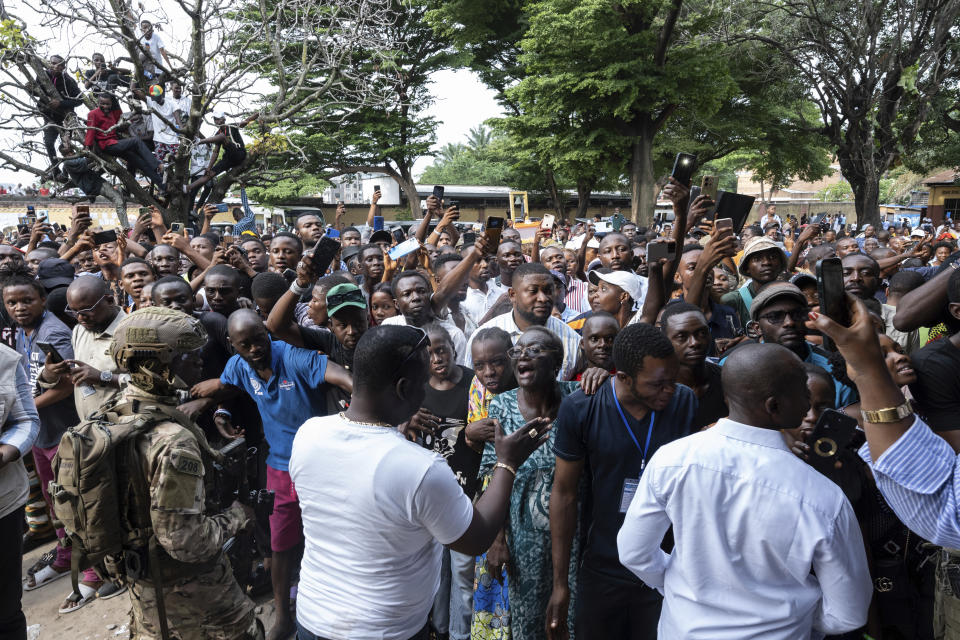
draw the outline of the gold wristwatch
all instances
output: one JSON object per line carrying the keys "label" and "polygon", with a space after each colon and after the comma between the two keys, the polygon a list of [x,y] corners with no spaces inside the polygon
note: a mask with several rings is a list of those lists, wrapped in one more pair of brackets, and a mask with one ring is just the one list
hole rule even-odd
{"label": "gold wristwatch", "polygon": [[897,422],[911,415],[913,411],[910,401],[908,400],[898,406],[869,411],[861,410],[861,415],[864,422],[874,424],[890,423]]}

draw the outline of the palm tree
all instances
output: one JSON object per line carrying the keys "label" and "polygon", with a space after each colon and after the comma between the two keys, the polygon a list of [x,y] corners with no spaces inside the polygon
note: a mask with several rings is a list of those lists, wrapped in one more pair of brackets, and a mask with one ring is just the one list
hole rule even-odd
{"label": "palm tree", "polygon": [[489,146],[492,141],[493,137],[491,130],[482,124],[478,126],[470,129],[466,144],[469,149],[475,152],[479,152],[483,151]]}

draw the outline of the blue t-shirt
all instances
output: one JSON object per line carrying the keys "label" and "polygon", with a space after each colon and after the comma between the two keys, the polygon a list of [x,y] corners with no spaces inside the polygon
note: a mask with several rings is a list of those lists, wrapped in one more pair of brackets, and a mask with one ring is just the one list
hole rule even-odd
{"label": "blue t-shirt", "polygon": [[324,386],[327,356],[280,341],[271,341],[271,366],[273,374],[269,381],[262,380],[250,365],[238,355],[231,356],[220,378],[221,383],[235,386],[245,390],[256,403],[261,415],[265,437],[269,445],[267,464],[276,470],[287,471],[294,437],[301,425],[312,417],[327,415],[325,397],[327,391]]}
{"label": "blue t-shirt", "polygon": [[[18,328],[15,335],[17,350],[24,358],[24,365],[32,391],[37,389],[36,383],[44,367],[46,354],[36,345],[41,342],[52,344],[63,359],[74,359],[71,330],[51,312],[45,312],[42,316],[39,324],[30,336],[26,335],[22,328]],[[68,428],[75,426],[80,422],[76,409],[74,398],[72,394],[57,402],[37,410],[40,421],[40,430],[34,446],[46,449],[58,445],[63,435]]]}
{"label": "blue t-shirt", "polygon": [[615,404],[611,381],[607,381],[592,397],[579,390],[565,398],[560,406],[554,429],[555,436],[554,453],[558,458],[569,461],[585,461],[584,472],[589,474],[588,491],[580,513],[589,514],[589,521],[582,521],[580,527],[588,531],[582,566],[615,581],[632,584],[638,584],[640,580],[620,563],[617,548],[617,535],[623,524],[625,513],[620,511],[625,481],[639,479],[649,429],[650,438],[645,457],[648,463],[659,447],[697,431],[692,422],[698,405],[694,391],[679,383],[669,404],[664,410],[656,412],[652,428],[649,415],[639,422],[624,409],[624,415],[641,449],[628,434]]}

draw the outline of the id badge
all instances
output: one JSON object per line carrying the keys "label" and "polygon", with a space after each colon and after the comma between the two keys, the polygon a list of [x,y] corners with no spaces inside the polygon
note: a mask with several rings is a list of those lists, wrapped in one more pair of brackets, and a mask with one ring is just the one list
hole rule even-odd
{"label": "id badge", "polygon": [[93,395],[97,392],[94,387],[90,385],[81,385],[79,388],[81,392],[81,397],[85,398]]}
{"label": "id badge", "polygon": [[639,483],[639,479],[631,479],[629,478],[624,480],[619,512],[623,514],[626,513],[637,491]]}

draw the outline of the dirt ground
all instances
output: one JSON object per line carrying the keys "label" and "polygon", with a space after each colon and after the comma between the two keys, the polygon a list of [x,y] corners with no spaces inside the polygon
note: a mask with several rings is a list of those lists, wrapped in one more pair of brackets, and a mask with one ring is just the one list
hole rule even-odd
{"label": "dirt ground", "polygon": [[[125,594],[103,601],[95,600],[76,611],[66,614],[59,614],[58,609],[65,598],[71,591],[69,576],[50,583],[39,589],[23,592],[23,607],[28,627],[28,640],[121,640],[129,637],[129,597]],[[272,621],[273,609],[269,594],[257,599],[259,617],[268,629]],[[23,562],[22,575],[25,576],[28,568],[39,559],[43,552],[52,548],[53,542],[25,554]]]}

